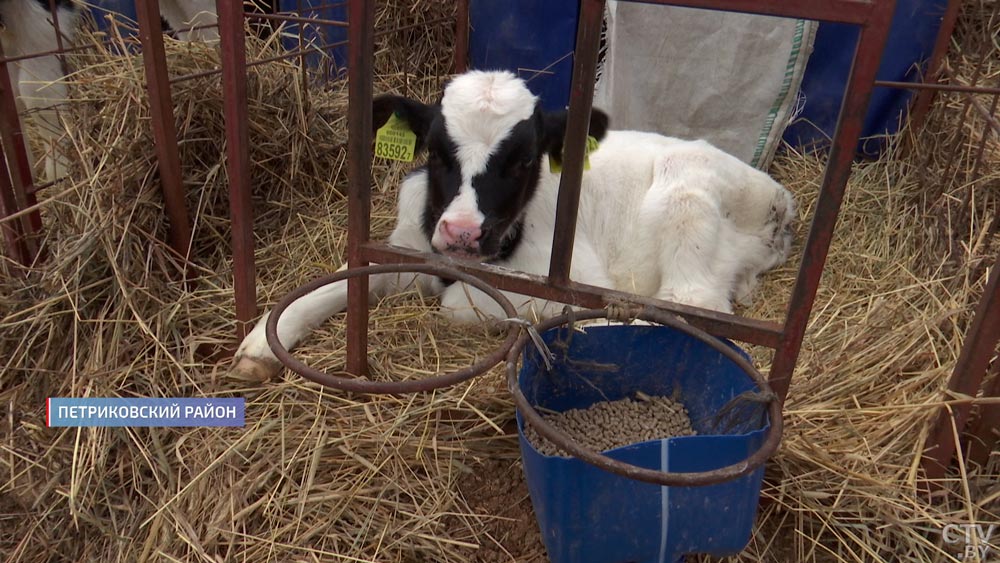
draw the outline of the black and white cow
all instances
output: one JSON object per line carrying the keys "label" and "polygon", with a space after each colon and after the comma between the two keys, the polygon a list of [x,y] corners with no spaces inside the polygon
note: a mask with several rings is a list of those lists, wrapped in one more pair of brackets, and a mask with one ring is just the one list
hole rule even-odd
{"label": "black and white cow", "polygon": [[[590,169],[584,173],[571,273],[575,281],[729,313],[733,299],[747,300],[759,274],[787,260],[791,242],[790,224],[797,214],[792,194],[764,173],[702,141],[687,141],[646,132],[608,131],[606,114],[593,110],[589,132],[601,143],[589,157]],[[389,240],[393,245],[491,263],[534,274],[546,275],[552,246],[559,174],[549,172],[549,159],[561,156],[567,113],[545,113],[524,82],[510,73],[473,71],[452,79],[438,104],[429,105],[398,96],[380,96],[374,101],[374,122],[382,125],[394,112],[417,134],[417,151],[427,150],[427,164],[415,170],[399,186],[397,223]],[[482,293],[459,284],[446,285],[433,276],[394,274],[371,278],[370,291],[375,298],[419,285],[424,294],[440,295],[441,308],[456,321],[470,323],[504,313]],[[278,337],[286,347],[293,348],[310,329],[347,306],[346,282],[328,285],[292,303],[278,324]],[[273,375],[280,368],[265,340],[266,314],[242,343],[236,355],[234,371],[257,378]],[[523,296],[507,294],[524,318],[547,317],[563,309],[561,305]]]}
{"label": "black and white cow", "polygon": [[[12,86],[15,92],[20,110],[28,110],[46,151],[45,177],[49,181],[65,175],[67,163],[57,146],[57,142],[63,131],[56,108],[68,98],[67,85],[63,79],[65,74],[61,61],[54,54],[27,58],[8,64]],[[64,48],[73,43],[82,14],[82,3],[70,0],[0,0],[0,42],[7,57],[17,57],[55,51],[59,47],[51,8],[54,3]],[[219,37],[215,27],[199,28],[203,26],[215,24],[217,20],[214,0],[159,0],[162,15],[181,40],[196,39],[210,40]]]}

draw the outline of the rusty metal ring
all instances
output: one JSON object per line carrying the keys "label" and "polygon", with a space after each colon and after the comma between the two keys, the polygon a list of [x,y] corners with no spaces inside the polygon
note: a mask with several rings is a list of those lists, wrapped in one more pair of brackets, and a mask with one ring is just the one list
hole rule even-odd
{"label": "rusty metal ring", "polygon": [[[524,347],[529,341],[529,335],[522,335],[508,354],[507,363],[508,386],[516,405],[527,423],[531,424],[538,433],[558,447],[585,462],[624,477],[660,486],[706,486],[732,480],[750,474],[765,463],[776,450],[780,442],[783,429],[781,403],[775,394],[769,405],[770,428],[764,442],[758,450],[742,461],[715,470],[699,472],[664,472],[645,468],[621,462],[579,445],[568,435],[544,420],[525,397],[518,382],[517,362]],[[691,336],[708,345],[735,363],[742,370],[751,377],[763,392],[771,392],[767,380],[741,355],[718,339],[664,312],[648,307],[638,313],[637,318],[669,327]],[[575,321],[606,318],[609,312],[603,309],[575,311],[573,317]],[[538,333],[566,324],[569,320],[569,315],[561,315],[535,325]]]}
{"label": "rusty metal ring", "polygon": [[520,331],[512,329],[499,348],[467,368],[425,379],[396,382],[383,382],[332,375],[307,366],[292,356],[278,340],[276,331],[279,317],[293,301],[323,286],[350,278],[390,273],[418,273],[432,275],[465,283],[482,291],[497,303],[511,319],[516,316],[516,310],[507,298],[499,291],[477,277],[446,267],[427,264],[386,264],[343,270],[315,280],[294,290],[284,297],[272,310],[265,327],[266,339],[271,350],[283,365],[309,380],[335,389],[360,393],[399,394],[428,391],[456,384],[480,375],[504,360],[516,340]]}

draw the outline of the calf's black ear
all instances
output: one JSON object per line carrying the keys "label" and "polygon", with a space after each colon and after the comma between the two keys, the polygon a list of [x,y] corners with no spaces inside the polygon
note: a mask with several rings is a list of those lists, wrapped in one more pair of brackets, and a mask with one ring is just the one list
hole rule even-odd
{"label": "calf's black ear", "polygon": [[[549,154],[549,158],[560,164],[562,160],[563,147],[568,115],[566,110],[543,114],[543,127],[544,131],[542,144],[543,150]],[[600,141],[605,137],[609,126],[609,118],[605,112],[597,108],[592,108],[589,126],[588,135]]]}
{"label": "calf's black ear", "polygon": [[417,141],[415,150],[418,154],[426,145],[426,140],[429,129],[437,111],[435,107],[406,97],[389,94],[376,96],[373,100],[373,132],[379,130],[389,119],[393,112],[408,125],[410,129],[416,136]]}

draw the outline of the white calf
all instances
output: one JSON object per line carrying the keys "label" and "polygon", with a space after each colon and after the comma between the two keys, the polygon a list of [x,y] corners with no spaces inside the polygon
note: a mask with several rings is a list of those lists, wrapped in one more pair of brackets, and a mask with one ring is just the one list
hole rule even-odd
{"label": "white calf", "polygon": [[[594,109],[589,133],[602,141],[590,158],[590,170],[584,173],[571,273],[575,281],[730,313],[732,298],[747,300],[759,274],[786,260],[791,243],[790,224],[797,214],[791,194],[767,175],[702,141],[687,141],[636,131],[607,131],[607,116]],[[408,123],[417,136],[418,150],[428,150],[428,163],[408,176],[400,185],[397,224],[389,240],[394,245],[449,255],[461,260],[479,260],[534,274],[547,274],[552,244],[559,175],[548,171],[548,160],[561,156],[567,113],[543,113],[524,82],[507,72],[469,72],[450,82],[439,105],[430,106],[394,95],[375,98],[374,123],[383,124],[392,112]],[[440,295],[442,309],[458,322],[476,322],[485,317],[502,317],[502,311],[484,295],[461,284],[446,285],[433,276],[393,275],[374,277],[369,285],[374,298],[419,284],[425,294]],[[310,329],[347,306],[346,282],[329,285],[294,302],[281,317],[277,334],[285,347],[293,347]],[[271,376],[279,367],[265,340],[265,315],[237,351],[235,371],[257,377]],[[558,304],[517,295],[508,295],[523,317],[546,317],[562,309]]]}

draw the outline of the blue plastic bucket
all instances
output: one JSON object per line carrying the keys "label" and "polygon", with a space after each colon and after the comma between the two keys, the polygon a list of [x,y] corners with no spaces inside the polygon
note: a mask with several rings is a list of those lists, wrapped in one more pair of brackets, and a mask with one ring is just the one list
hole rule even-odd
{"label": "blue plastic bucket", "polygon": [[[679,330],[663,326],[589,326],[584,331],[556,327],[540,335],[552,353],[552,370],[548,371],[536,346],[525,344],[518,380],[519,389],[530,405],[556,411],[587,407],[598,401],[635,398],[638,391],[651,396],[669,396],[685,404],[697,435],[644,442],[605,452],[606,456],[638,467],[670,473],[706,472],[742,462],[760,449],[770,431],[768,405],[736,398],[760,388],[738,364],[706,343]],[[658,486],[621,476],[577,459],[542,455],[526,440],[524,414],[519,408],[517,420],[527,484],[546,548],[552,563],[643,563],[683,561],[684,554],[704,553],[719,556],[738,554],[748,543],[755,518],[763,475],[763,465],[735,480],[704,486]],[[746,359],[746,353],[724,341]]]}

